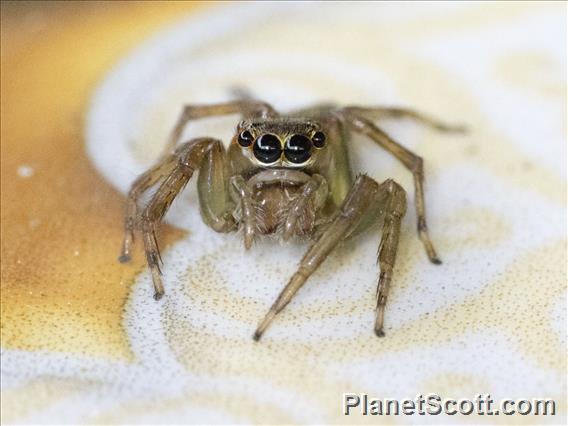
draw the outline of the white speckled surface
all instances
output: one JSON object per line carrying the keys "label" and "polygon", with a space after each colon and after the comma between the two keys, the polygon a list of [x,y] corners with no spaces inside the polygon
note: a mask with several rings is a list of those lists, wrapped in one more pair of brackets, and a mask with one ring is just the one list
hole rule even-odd
{"label": "white speckled surface", "polygon": [[[124,324],[135,358],[133,362],[107,361],[65,354],[3,350],[3,365],[10,365],[2,385],[15,386],[45,375],[74,382],[66,399],[30,414],[23,422],[168,423],[541,423],[566,423],[566,5],[413,3],[285,4],[254,4],[220,8],[175,24],[144,43],[116,66],[96,90],[88,117],[87,147],[96,168],[124,194],[135,176],[147,168],[156,157],[183,103],[210,103],[226,99],[229,87],[242,84],[281,110],[320,101],[411,106],[453,122],[465,122],[472,131],[466,136],[437,134],[410,122],[385,122],[384,128],[395,138],[426,159],[426,197],[431,235],[445,264],[435,267],[428,262],[415,232],[413,208],[406,216],[386,319],[386,339],[377,339],[372,332],[378,235],[369,234],[334,253],[273,324],[259,344],[250,339],[256,325],[293,272],[305,245],[264,242],[245,253],[238,235],[217,235],[200,221],[194,184],[190,184],[168,215],[169,222],[189,231],[186,237],[163,253],[166,296],[159,304],[152,301],[150,274],[140,273],[125,309]],[[555,398],[560,412],[557,417],[343,417],[341,410],[343,392],[364,392],[379,398],[412,398],[418,393],[437,393],[443,398],[473,398],[480,393],[500,398]],[[368,140],[354,139],[353,166],[379,180],[393,177],[413,193],[410,174]],[[228,139],[236,122],[234,117],[190,125],[185,136],[216,135]]]}

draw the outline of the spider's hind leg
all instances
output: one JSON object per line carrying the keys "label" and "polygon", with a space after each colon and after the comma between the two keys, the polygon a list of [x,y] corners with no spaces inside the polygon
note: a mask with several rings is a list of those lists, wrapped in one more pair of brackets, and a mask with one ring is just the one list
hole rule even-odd
{"label": "spider's hind leg", "polygon": [[345,120],[350,129],[368,137],[395,157],[412,173],[414,181],[415,191],[415,205],[417,216],[417,229],[419,237],[422,242],[428,257],[431,262],[435,264],[442,264],[438,256],[429,235],[426,218],[424,195],[424,168],[423,159],[397,142],[382,130],[366,118],[358,113],[356,109],[352,108],[348,108],[336,113],[341,119]]}
{"label": "spider's hind leg", "polygon": [[467,130],[466,126],[458,124],[451,124],[443,122],[440,120],[424,113],[410,109],[397,107],[358,107],[354,106],[345,108],[346,109],[370,120],[375,121],[386,119],[411,119],[434,130],[447,133],[465,133]]}
{"label": "spider's hind leg", "polygon": [[261,117],[278,115],[272,106],[266,103],[252,99],[246,98],[218,104],[198,105],[185,105],[172,131],[165,147],[163,157],[166,156],[174,150],[186,126],[192,121],[210,117],[217,117],[234,114],[240,114],[246,116],[261,116]]}
{"label": "spider's hind leg", "polygon": [[325,103],[320,103],[297,109],[291,111],[286,115],[293,117],[297,117],[306,118],[304,117],[316,118],[316,119],[329,114],[329,113],[337,108],[336,104],[329,102]]}

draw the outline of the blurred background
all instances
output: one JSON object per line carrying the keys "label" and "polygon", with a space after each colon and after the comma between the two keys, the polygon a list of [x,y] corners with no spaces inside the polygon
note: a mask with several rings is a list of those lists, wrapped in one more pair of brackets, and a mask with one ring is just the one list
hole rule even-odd
{"label": "blurred background", "polygon": [[[469,3],[369,3],[61,2],[1,2],[1,221],[2,423],[274,423],[564,423],[566,416],[566,4],[537,2]],[[262,244],[245,254],[238,236],[219,236],[201,223],[192,184],[175,204],[161,233],[168,296],[159,305],[153,302],[143,254],[138,247],[131,265],[116,263],[122,235],[123,197],[133,179],[153,163],[183,103],[210,103],[229,99],[235,86],[246,88],[283,110],[320,101],[408,106],[472,129],[466,136],[440,135],[410,122],[384,122],[383,127],[396,139],[425,158],[430,232],[445,263],[437,269],[428,263],[416,235],[412,208],[405,219],[395,278],[387,313],[387,338],[378,341],[372,333],[377,235],[373,234],[335,254],[276,322],[259,345],[249,337],[294,268],[305,245]],[[438,393],[443,398],[473,398],[480,393],[499,398],[555,398],[559,413],[556,417],[343,417],[341,407],[343,392],[365,392],[377,398],[412,398],[418,393]],[[354,139],[353,166],[379,180],[395,177],[413,196],[412,179],[401,166],[364,139]],[[184,135],[231,137],[236,117],[195,124]]]}

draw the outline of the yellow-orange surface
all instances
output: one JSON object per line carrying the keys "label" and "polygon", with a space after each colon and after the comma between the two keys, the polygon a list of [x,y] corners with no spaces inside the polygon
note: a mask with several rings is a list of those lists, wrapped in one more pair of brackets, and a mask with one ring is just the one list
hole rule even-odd
{"label": "yellow-orange surface", "polygon": [[[122,234],[121,224],[124,201],[96,172],[86,157],[83,136],[83,120],[91,92],[106,70],[136,42],[184,12],[202,7],[200,3],[156,2],[128,3],[36,5],[2,4],[1,137],[1,165],[2,347],[36,350],[74,351],[108,357],[127,358],[131,355],[121,327],[121,317],[129,286],[143,264],[142,255],[130,265],[121,265],[116,260]],[[22,168],[31,167],[34,173],[28,177],[20,176]],[[164,238],[175,238],[176,232],[164,232]]]}

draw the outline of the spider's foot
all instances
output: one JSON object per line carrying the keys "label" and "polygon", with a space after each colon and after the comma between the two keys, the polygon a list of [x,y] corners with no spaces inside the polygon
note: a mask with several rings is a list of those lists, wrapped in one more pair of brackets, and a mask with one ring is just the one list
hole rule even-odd
{"label": "spider's foot", "polygon": [[438,265],[442,264],[442,262],[435,251],[430,241],[428,240],[427,242],[423,241],[425,247],[426,253],[430,262],[436,265]]}
{"label": "spider's foot", "polygon": [[385,336],[385,334],[382,328],[379,329],[375,328],[374,331],[376,336],[380,338]]}
{"label": "spider's foot", "polygon": [[417,226],[419,237],[422,242],[427,255],[430,261],[434,264],[438,265],[442,263],[436,252],[432,243],[429,236],[428,231],[424,217],[420,217],[418,221],[418,226]]}
{"label": "spider's foot", "polygon": [[259,341],[263,334],[266,330],[274,318],[276,316],[277,312],[274,308],[271,308],[257,328],[253,336],[254,341]]}
{"label": "spider's foot", "polygon": [[118,261],[121,263],[127,263],[131,261],[131,256],[129,254],[123,253],[118,257]]}
{"label": "spider's foot", "polygon": [[152,267],[151,269],[153,285],[154,287],[154,294],[153,298],[157,301],[161,299],[164,294],[164,289],[161,277],[161,273],[158,267]]}
{"label": "spider's foot", "polygon": [[374,332],[376,336],[380,338],[385,336],[384,329],[383,330],[384,318],[384,313],[385,307],[384,303],[377,306],[375,314],[376,314],[374,328]]}
{"label": "spider's foot", "polygon": [[442,262],[437,256],[435,257],[430,257],[429,260],[434,264],[438,265],[442,264]]}

